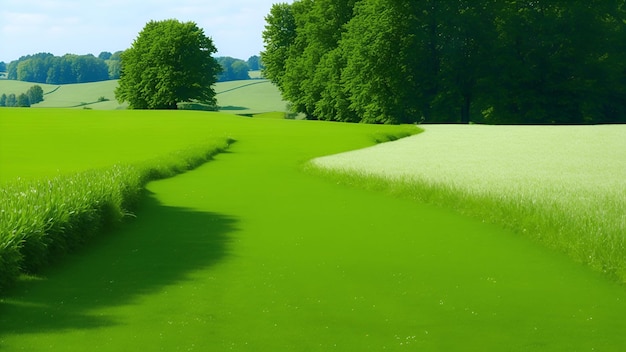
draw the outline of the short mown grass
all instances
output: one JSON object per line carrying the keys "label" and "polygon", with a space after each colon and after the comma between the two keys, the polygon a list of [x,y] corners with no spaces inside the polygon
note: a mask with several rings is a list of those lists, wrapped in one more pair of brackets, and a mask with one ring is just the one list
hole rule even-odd
{"label": "short mown grass", "polygon": [[505,226],[569,255],[576,260],[621,281],[626,283],[626,128],[617,125],[595,126],[425,126],[426,133],[412,138],[363,150],[317,159],[312,164],[331,170],[344,183],[386,190],[397,195],[437,204],[489,222]]}

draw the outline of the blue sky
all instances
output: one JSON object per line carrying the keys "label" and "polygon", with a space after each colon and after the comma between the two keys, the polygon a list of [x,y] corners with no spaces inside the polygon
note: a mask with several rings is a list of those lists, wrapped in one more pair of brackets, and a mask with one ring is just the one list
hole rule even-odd
{"label": "blue sky", "polygon": [[291,3],[292,0],[112,0],[2,0],[0,4],[0,60],[7,63],[24,55],[47,51],[58,56],[68,53],[83,55],[90,53],[97,55],[103,51],[114,52],[128,48],[146,23],[151,20],[175,19],[196,22],[214,42],[218,50],[217,56],[229,56],[245,59],[263,50],[262,33],[265,23],[264,17],[268,14],[273,3],[284,2]]}

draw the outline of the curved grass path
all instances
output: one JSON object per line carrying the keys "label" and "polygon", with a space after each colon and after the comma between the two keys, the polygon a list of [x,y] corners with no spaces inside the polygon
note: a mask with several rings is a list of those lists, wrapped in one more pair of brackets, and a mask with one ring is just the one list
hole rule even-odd
{"label": "curved grass path", "polygon": [[302,172],[299,165],[312,157],[366,145],[372,128],[293,121],[286,134],[285,121],[265,120],[241,120],[242,130],[231,134],[238,140],[227,152],[192,172],[150,184],[137,219],[46,273],[43,279],[23,283],[0,304],[0,350],[180,351],[366,351],[371,350],[480,351],[620,351],[626,344],[626,290],[585,268],[503,230],[437,208],[366,191],[348,188]]}

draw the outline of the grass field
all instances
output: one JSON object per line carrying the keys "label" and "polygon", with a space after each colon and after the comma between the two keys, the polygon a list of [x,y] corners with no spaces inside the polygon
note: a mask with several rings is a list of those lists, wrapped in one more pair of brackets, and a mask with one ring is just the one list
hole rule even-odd
{"label": "grass field", "polygon": [[619,125],[591,126],[442,126],[425,126],[426,134],[392,143],[315,160],[316,165],[347,173],[349,182],[363,186],[369,184],[414,198],[440,204],[486,221],[508,227],[568,254],[576,260],[589,265],[626,283],[626,160],[626,127]]}
{"label": "grass field", "polygon": [[[277,88],[267,80],[261,79],[251,79],[242,81],[220,82],[215,85],[218,103],[222,111],[242,115],[252,115],[279,112],[284,113],[286,109],[286,102],[282,98]],[[125,109],[129,104],[119,104],[115,98],[114,91],[117,86],[117,80],[81,84],[55,85],[39,84],[44,90],[44,101],[32,106],[38,108],[72,108],[102,110],[110,110]],[[0,80],[0,94],[18,94],[26,92],[34,83],[9,80]],[[258,71],[252,76],[259,77]]]}
{"label": "grass field", "polygon": [[[0,348],[8,350],[248,350],[252,351],[405,350],[482,350],[501,351],[622,350],[626,344],[624,316],[626,312],[626,293],[623,287],[592,271],[507,230],[446,209],[387,194],[344,186],[343,180],[321,178],[302,169],[311,158],[372,145],[375,141],[416,131],[414,126],[381,126],[243,118],[230,115],[199,112],[95,112],[66,110],[65,128],[44,140],[11,140],[33,150],[31,162],[47,158],[37,153],[44,147],[54,150],[75,143],[68,136],[80,126],[88,133],[97,119],[109,127],[137,118],[138,127],[153,117],[149,131],[128,142],[139,150],[155,148],[167,137],[193,142],[196,135],[227,136],[237,140],[227,151],[194,171],[149,184],[135,220],[95,241],[91,246],[37,276],[23,281],[0,301]],[[117,140],[119,131],[96,129],[99,138]],[[57,173],[53,163],[42,162],[41,176]],[[112,162],[115,158],[105,152],[92,156],[92,161]],[[11,128],[21,128],[17,118],[2,127],[2,133],[12,134]],[[78,166],[66,165],[68,171],[85,168],[88,161]],[[48,157],[64,160],[64,152],[52,153]],[[36,110],[43,120],[50,110]],[[81,148],[94,148],[85,139]]]}

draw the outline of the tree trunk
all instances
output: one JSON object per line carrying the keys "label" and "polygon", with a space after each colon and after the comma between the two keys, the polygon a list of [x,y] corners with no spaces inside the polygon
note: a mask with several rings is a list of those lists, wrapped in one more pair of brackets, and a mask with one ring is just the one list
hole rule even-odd
{"label": "tree trunk", "polygon": [[464,99],[463,104],[461,108],[461,123],[464,124],[469,124],[470,120],[470,115],[471,97],[469,94],[465,94],[463,98]]}

